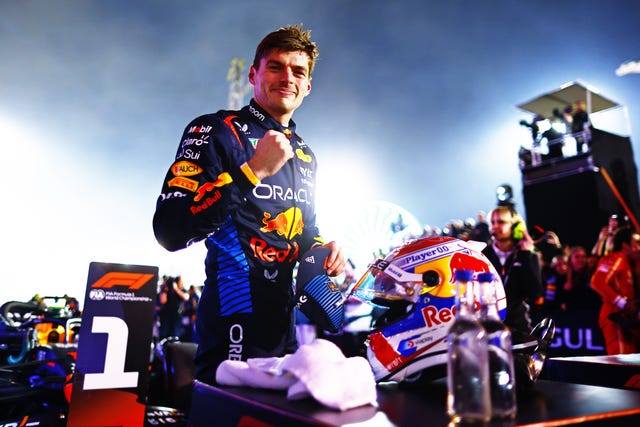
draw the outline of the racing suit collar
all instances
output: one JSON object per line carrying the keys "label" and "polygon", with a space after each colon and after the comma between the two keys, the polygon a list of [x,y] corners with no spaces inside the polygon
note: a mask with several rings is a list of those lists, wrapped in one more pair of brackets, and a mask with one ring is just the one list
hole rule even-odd
{"label": "racing suit collar", "polygon": [[286,134],[295,134],[296,125],[294,121],[292,120],[289,121],[289,126],[284,126],[267,113],[252,97],[249,104],[245,109],[247,109],[250,116],[254,118],[258,122],[262,124],[266,129],[272,129],[277,130]]}

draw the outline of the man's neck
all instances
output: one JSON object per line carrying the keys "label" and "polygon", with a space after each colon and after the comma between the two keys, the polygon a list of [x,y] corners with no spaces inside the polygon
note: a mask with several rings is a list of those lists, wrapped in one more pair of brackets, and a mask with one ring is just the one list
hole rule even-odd
{"label": "man's neck", "polygon": [[512,251],[515,247],[515,242],[511,239],[505,239],[501,240],[494,240],[494,246],[499,250],[502,252],[508,252]]}
{"label": "man's neck", "polygon": [[293,115],[292,111],[291,113],[279,114],[266,108],[263,106],[256,100],[255,102],[274,119],[284,127],[288,127],[292,116]]}

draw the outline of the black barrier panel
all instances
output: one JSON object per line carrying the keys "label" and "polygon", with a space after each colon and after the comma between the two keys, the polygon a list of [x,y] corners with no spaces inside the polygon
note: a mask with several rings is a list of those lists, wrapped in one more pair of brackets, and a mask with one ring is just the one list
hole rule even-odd
{"label": "black barrier panel", "polygon": [[556,325],[556,335],[550,347],[549,353],[549,357],[582,356],[601,355],[606,354],[604,344],[604,340],[600,329],[598,325],[598,311],[586,309],[576,309],[569,311],[562,311],[555,314],[552,317]]}

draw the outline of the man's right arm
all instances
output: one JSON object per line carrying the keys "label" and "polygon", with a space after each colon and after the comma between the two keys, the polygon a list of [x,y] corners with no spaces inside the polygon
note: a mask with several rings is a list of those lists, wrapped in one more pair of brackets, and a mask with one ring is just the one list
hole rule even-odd
{"label": "man's right arm", "polygon": [[619,294],[611,285],[614,276],[618,271],[623,260],[620,256],[611,255],[601,258],[591,279],[591,288],[600,295],[604,303],[612,304],[617,306],[622,309],[626,303],[624,296]]}
{"label": "man's right arm", "polygon": [[212,233],[228,219],[229,215],[245,203],[244,195],[252,189],[254,185],[241,169],[246,155],[239,140],[234,137],[225,123],[213,115],[206,115],[193,120],[185,129],[173,163],[165,176],[161,193],[157,200],[153,223],[154,234],[159,243],[169,251],[182,249],[197,241],[202,240]]}

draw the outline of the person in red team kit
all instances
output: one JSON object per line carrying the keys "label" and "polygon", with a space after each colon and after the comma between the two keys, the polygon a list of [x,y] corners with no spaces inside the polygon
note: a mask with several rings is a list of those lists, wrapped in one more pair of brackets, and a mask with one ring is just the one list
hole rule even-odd
{"label": "person in red team kit", "polygon": [[318,53],[317,45],[310,40],[310,32],[300,25],[283,27],[267,35],[258,46],[248,76],[254,89],[253,98],[248,105],[237,111],[220,111],[198,117],[187,125],[173,163],[166,175],[153,220],[154,231],[159,244],[171,251],[182,249],[194,242],[204,240],[208,250],[205,262],[206,278],[197,313],[196,326],[199,344],[195,358],[197,379],[214,384],[216,367],[225,359],[240,360],[259,357],[278,357],[296,351],[292,281],[294,266],[308,249],[323,245],[331,249],[327,261],[327,273],[334,277],[344,270],[345,260],[337,242],[324,243],[316,224],[314,196],[317,163],[313,152],[298,135],[291,116],[311,90],[311,76]]}
{"label": "person in red team kit", "polygon": [[[621,227],[615,231],[613,238],[613,247],[611,252],[600,259],[591,280],[591,287],[603,298],[598,321],[605,340],[606,352],[610,355],[635,353],[639,351],[637,335],[640,331],[640,311],[634,281],[633,270],[640,251],[640,236],[628,227]],[[633,328],[625,327],[625,324],[633,326]]]}

